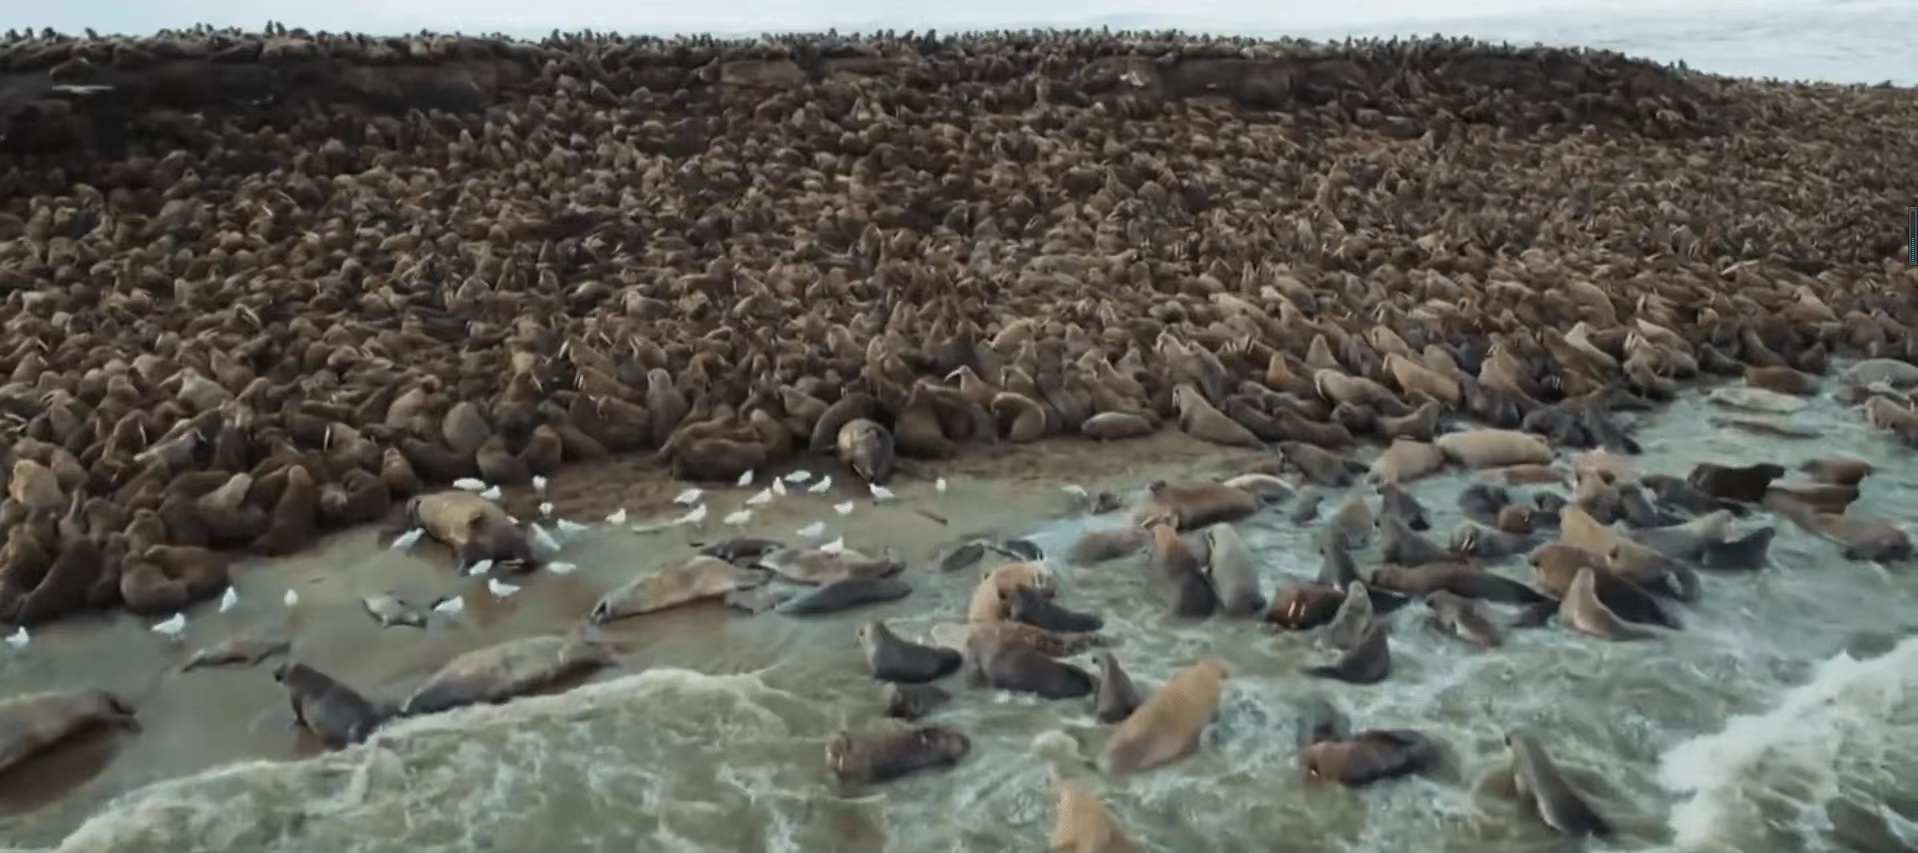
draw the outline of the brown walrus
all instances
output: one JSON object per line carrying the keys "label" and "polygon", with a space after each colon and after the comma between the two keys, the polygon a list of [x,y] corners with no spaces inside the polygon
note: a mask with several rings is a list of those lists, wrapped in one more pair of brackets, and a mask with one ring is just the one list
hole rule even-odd
{"label": "brown walrus", "polygon": [[311,475],[304,466],[295,464],[284,469],[285,483],[271,512],[268,528],[254,543],[255,550],[270,556],[282,556],[290,554],[305,546],[314,537],[319,506],[319,489]]}
{"label": "brown walrus", "polygon": [[1003,564],[987,571],[982,577],[969,601],[967,616],[969,623],[993,623],[1009,618],[1009,608],[1015,588],[1028,587],[1050,598],[1056,591],[1055,581],[1041,563],[1024,561]]}
{"label": "brown walrus", "polygon": [[1300,761],[1307,775],[1312,779],[1360,787],[1380,781],[1425,771],[1439,763],[1440,753],[1436,743],[1421,733],[1410,730],[1365,730],[1344,738],[1332,738],[1309,743],[1301,750]]}
{"label": "brown walrus", "polygon": [[1141,525],[1154,516],[1169,515],[1180,531],[1191,530],[1222,522],[1234,521],[1256,513],[1260,508],[1259,499],[1249,491],[1213,482],[1196,481],[1174,482],[1159,480],[1148,485],[1148,499],[1136,508],[1132,516],[1133,523]]}
{"label": "brown walrus", "polygon": [[1263,447],[1261,440],[1248,429],[1221,412],[1209,402],[1192,386],[1182,383],[1174,389],[1174,403],[1178,413],[1180,429],[1196,438],[1217,444],[1258,449]]}
{"label": "brown walrus", "polygon": [[1560,605],[1560,613],[1571,627],[1582,633],[1610,639],[1628,640],[1645,639],[1655,636],[1650,631],[1635,626],[1621,618],[1598,599],[1595,587],[1599,570],[1587,567],[1578,570]]}
{"label": "brown walrus", "polygon": [[1372,585],[1388,590],[1416,596],[1423,596],[1442,589],[1470,598],[1517,605],[1535,604],[1545,600],[1545,596],[1520,582],[1467,564],[1455,562],[1437,562],[1414,567],[1391,565],[1382,565],[1374,569],[1370,579]]}
{"label": "brown walrus", "polygon": [[839,783],[850,785],[876,784],[895,780],[916,772],[955,765],[970,753],[970,742],[966,735],[949,726],[923,723],[910,724],[894,720],[885,720],[860,730],[841,730],[829,738],[826,747],[826,763]]}
{"label": "brown walrus", "polygon": [[273,678],[287,688],[296,726],[305,726],[329,746],[337,748],[362,741],[390,716],[390,710],[379,706],[349,686],[301,662],[287,661],[275,669]]}
{"label": "brown walrus", "polygon": [[1744,466],[1728,466],[1711,463],[1698,463],[1685,480],[1691,486],[1714,498],[1749,504],[1761,503],[1772,482],[1784,476],[1786,472],[1783,467],[1772,463],[1761,463]]}
{"label": "brown walrus", "polygon": [[36,754],[76,734],[100,725],[119,726],[135,731],[141,728],[130,705],[113,693],[98,689],[79,689],[66,691],[27,693],[0,700],[0,773],[4,773]]}
{"label": "brown walrus", "polygon": [[1219,606],[1217,594],[1205,575],[1205,563],[1197,557],[1179,534],[1172,519],[1167,516],[1157,516],[1147,521],[1146,526],[1152,538],[1153,585],[1171,614],[1178,617],[1199,618],[1211,615]]}
{"label": "brown walrus", "polygon": [[896,453],[892,435],[877,423],[865,418],[854,418],[840,427],[835,440],[835,445],[839,460],[863,480],[875,485],[883,485],[889,482],[896,464]]}
{"label": "brown walrus", "polygon": [[533,558],[531,545],[526,536],[498,504],[479,495],[461,490],[448,490],[415,497],[407,503],[406,514],[410,523],[424,530],[430,536],[453,550],[463,566],[489,559],[500,565],[516,563],[529,568]]}
{"label": "brown walrus", "polygon": [[1516,791],[1521,799],[1526,800],[1545,824],[1563,835],[1605,837],[1611,834],[1611,827],[1562,776],[1540,744],[1528,734],[1510,731],[1504,740],[1510,751],[1510,769]]}
{"label": "brown walrus", "polygon": [[1198,747],[1201,732],[1217,711],[1227,675],[1223,662],[1216,658],[1205,658],[1176,672],[1148,699],[1116,727],[1105,748],[1105,764],[1109,773],[1127,773],[1150,769],[1189,755]]}
{"label": "brown walrus", "polygon": [[[1057,660],[1052,653],[1062,649],[1045,647],[1057,636],[1019,623],[974,624],[964,643],[968,682],[1010,691],[1032,693],[1046,699],[1075,698],[1091,694],[1095,687],[1092,676],[1079,667]],[[1047,638],[1045,643],[1033,642],[1038,637]]]}
{"label": "brown walrus", "polygon": [[416,688],[399,709],[406,716],[428,714],[479,703],[497,703],[525,694],[571,674],[616,664],[613,648],[608,644],[573,636],[544,635],[511,640],[465,653],[453,658]]}
{"label": "brown walrus", "polygon": [[1050,853],[1143,853],[1143,849],[1118,824],[1099,797],[1083,781],[1060,779],[1053,784],[1056,816],[1048,841]]}

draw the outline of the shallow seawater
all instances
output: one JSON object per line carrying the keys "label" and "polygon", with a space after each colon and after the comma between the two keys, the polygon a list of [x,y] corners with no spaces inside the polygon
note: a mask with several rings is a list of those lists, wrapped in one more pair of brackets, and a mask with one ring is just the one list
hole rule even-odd
{"label": "shallow seawater", "polygon": [[[974,751],[960,766],[865,790],[841,790],[825,772],[823,744],[836,729],[880,715],[879,685],[867,677],[852,633],[859,621],[879,615],[907,636],[961,618],[976,574],[914,570],[915,595],[894,605],[822,619],[721,617],[714,609],[658,617],[621,672],[565,693],[402,722],[357,748],[298,760],[245,761],[139,788],[106,804],[63,840],[58,850],[342,851],[675,850],[993,851],[1040,848],[1052,822],[1048,780],[1056,765],[1087,776],[1128,830],[1155,850],[1551,851],[1577,849],[1518,808],[1499,776],[1506,730],[1528,727],[1622,831],[1607,849],[1894,851],[1918,845],[1918,645],[1918,585],[1909,569],[1842,561],[1835,547],[1760,511],[1737,526],[1780,525],[1770,568],[1752,575],[1706,574],[1702,602],[1678,608],[1687,628],[1644,643],[1613,643],[1572,634],[1562,626],[1508,632],[1506,646],[1485,652],[1434,631],[1416,606],[1389,615],[1395,668],[1384,684],[1357,687],[1305,678],[1297,670],[1328,656],[1309,634],[1271,634],[1252,621],[1172,621],[1147,590],[1143,558],[1079,567],[1054,559],[1065,604],[1103,614],[1120,660],[1145,691],[1200,655],[1222,656],[1231,673],[1221,711],[1192,758],[1119,779],[1034,750],[1035,737],[1062,730],[1094,757],[1107,736],[1084,702],[1021,698],[948,681],[956,700],[933,716],[970,734]],[[1859,508],[1905,521],[1918,516],[1918,464],[1827,399],[1793,417],[1824,432],[1816,442],[1763,438],[1708,426],[1714,407],[1691,399],[1642,420],[1640,470],[1684,473],[1694,461],[1794,463],[1820,453],[1845,452],[1877,463]],[[1446,744],[1447,768],[1354,791],[1305,780],[1293,759],[1297,708],[1306,696],[1325,696],[1360,728],[1419,728]],[[1282,507],[1240,522],[1269,590],[1283,578],[1316,573],[1309,530],[1288,523]],[[1469,478],[1456,473],[1415,484],[1439,538],[1460,520],[1454,498]],[[1123,523],[1116,515],[1049,522],[1033,538],[1057,555],[1085,528]],[[609,539],[578,546],[584,551],[640,547]],[[1498,569],[1529,581],[1520,560]]]}

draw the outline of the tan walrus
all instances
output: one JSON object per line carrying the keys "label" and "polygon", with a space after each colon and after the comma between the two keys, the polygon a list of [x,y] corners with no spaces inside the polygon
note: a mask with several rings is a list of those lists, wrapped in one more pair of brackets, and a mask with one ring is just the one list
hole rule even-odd
{"label": "tan walrus", "polygon": [[845,729],[834,734],[826,744],[826,761],[829,769],[843,785],[862,785],[888,782],[919,771],[955,765],[969,754],[971,745],[966,735],[947,725],[883,720],[860,730]]}
{"label": "tan walrus", "polygon": [[984,623],[997,622],[1009,618],[1009,607],[1015,587],[1028,587],[1047,597],[1056,594],[1056,583],[1049,570],[1041,562],[1017,562],[1004,564],[985,572],[969,601],[967,617],[969,623]]}
{"label": "tan walrus", "polygon": [[1050,853],[1142,853],[1143,849],[1120,828],[1103,802],[1083,781],[1063,778],[1054,782],[1056,818],[1048,840]]}
{"label": "tan walrus", "polygon": [[543,635],[511,640],[461,654],[448,662],[416,688],[400,708],[401,715],[427,714],[480,703],[498,703],[529,692],[572,674],[616,664],[612,645],[575,636]]}
{"label": "tan walrus", "polygon": [[657,612],[702,600],[718,598],[737,590],[761,586],[770,578],[764,570],[742,568],[717,557],[698,555],[685,562],[668,566],[649,574],[642,575],[607,593],[595,604],[588,617],[593,624],[602,624],[619,619]]}
{"label": "tan walrus", "polygon": [[525,534],[498,504],[477,494],[461,490],[448,490],[415,497],[408,502],[406,512],[409,521],[455,552],[463,566],[489,559],[500,565],[514,563],[529,565],[532,558],[531,546]]}
{"label": "tan walrus", "polygon": [[1134,510],[1131,519],[1134,524],[1142,526],[1150,518],[1169,515],[1174,520],[1179,531],[1187,531],[1222,522],[1234,521],[1256,513],[1260,508],[1260,501],[1252,492],[1220,483],[1199,481],[1173,482],[1158,480],[1148,486],[1148,499]]}
{"label": "tan walrus", "polygon": [[1528,464],[1547,465],[1553,460],[1552,448],[1543,440],[1530,434],[1510,430],[1490,429],[1477,429],[1438,436],[1433,443],[1450,459],[1463,467],[1475,469],[1496,468]]}
{"label": "tan walrus", "polygon": [[79,689],[65,691],[29,693],[0,700],[0,774],[5,772],[42,751],[72,736],[97,726],[120,726],[137,732],[141,728],[130,705],[113,693],[98,689]]}
{"label": "tan walrus", "polygon": [[1560,612],[1570,626],[1581,633],[1609,639],[1628,640],[1647,639],[1655,636],[1652,632],[1625,621],[1598,599],[1596,592],[1596,570],[1588,567],[1579,569],[1561,602]]}
{"label": "tan walrus", "polygon": [[1108,772],[1127,773],[1150,769],[1189,755],[1198,747],[1201,732],[1217,711],[1228,674],[1222,661],[1216,658],[1205,658],[1176,672],[1142,705],[1117,726],[1105,749],[1105,762]]}

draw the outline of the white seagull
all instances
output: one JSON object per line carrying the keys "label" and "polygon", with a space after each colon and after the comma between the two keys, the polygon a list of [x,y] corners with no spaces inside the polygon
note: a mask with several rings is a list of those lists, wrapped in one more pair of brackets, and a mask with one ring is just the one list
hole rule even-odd
{"label": "white seagull", "polygon": [[536,475],[532,477],[532,485],[536,494],[543,496],[545,495],[548,483],[548,479],[544,476]]}
{"label": "white seagull", "polygon": [[724,517],[723,522],[729,525],[742,526],[751,520],[752,516],[752,511],[748,509],[742,509],[731,513]]}
{"label": "white seagull", "polygon": [[788,474],[783,478],[785,482],[796,484],[803,484],[812,479],[812,472],[805,470],[798,470]]}
{"label": "white seagull", "polygon": [[817,483],[807,489],[808,493],[813,494],[824,494],[831,488],[832,480],[831,475],[826,475]]}
{"label": "white seagull", "polygon": [[626,509],[622,507],[605,517],[605,521],[609,524],[618,525],[626,523],[628,516]]}
{"label": "white seagull", "polygon": [[30,644],[30,637],[26,628],[23,626],[17,628],[14,633],[5,638],[8,645],[16,649],[24,649]]}
{"label": "white seagull", "polygon": [[152,631],[177,640],[184,631],[188,623],[183,612],[177,612],[173,616],[151,627]]}
{"label": "white seagull", "polygon": [[475,492],[479,492],[483,491],[487,488],[487,484],[483,481],[475,478],[466,477],[457,479],[453,483],[454,487],[461,490]]}
{"label": "white seagull", "polygon": [[424,528],[411,528],[402,533],[394,539],[390,546],[393,550],[404,551],[409,550],[419,542],[425,533]]}
{"label": "white seagull", "polygon": [[554,561],[547,564],[546,568],[551,572],[555,574],[566,575],[574,573],[578,567],[574,563],[562,561]]}
{"label": "white seagull", "polygon": [[894,498],[895,494],[889,489],[883,486],[876,484],[869,484],[869,490],[875,503],[880,502]]}
{"label": "white seagull", "polygon": [[488,589],[494,596],[502,599],[510,596],[519,591],[520,587],[516,585],[503,582],[495,578],[489,578],[488,583]]}
{"label": "white seagull", "polygon": [[844,516],[852,513],[855,505],[852,501],[846,501],[834,505],[834,509],[838,514]]}
{"label": "white seagull", "polygon": [[698,504],[703,494],[703,489],[694,487],[685,489],[674,498],[674,503],[689,506]]}
{"label": "white seagull", "polygon": [[217,611],[223,613],[228,612],[238,605],[239,599],[236,589],[230,585],[225,591],[220,601]]}
{"label": "white seagull", "polygon": [[455,615],[463,611],[465,606],[463,598],[459,596],[454,596],[436,603],[432,609],[436,612],[446,615]]}
{"label": "white seagull", "polygon": [[746,501],[747,506],[762,506],[771,502],[774,498],[773,492],[769,489],[763,489],[757,493]]}
{"label": "white seagull", "polygon": [[797,535],[806,538],[819,538],[823,536],[826,528],[823,522],[816,521],[801,528],[795,531]]}
{"label": "white seagull", "polygon": [[750,469],[741,474],[737,481],[737,486],[742,487],[747,487],[753,482],[755,472]]}

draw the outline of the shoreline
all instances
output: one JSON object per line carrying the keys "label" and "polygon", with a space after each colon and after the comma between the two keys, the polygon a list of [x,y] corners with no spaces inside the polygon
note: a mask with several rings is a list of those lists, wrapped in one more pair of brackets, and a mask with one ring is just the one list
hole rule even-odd
{"label": "shoreline", "polygon": [[[978,536],[1015,536],[1076,511],[1059,484],[1077,483],[1089,488],[1136,487],[1157,476],[1208,476],[1263,454],[1211,445],[1170,429],[1141,440],[1102,444],[1078,438],[988,449],[939,463],[916,463],[892,486],[899,497],[879,505],[848,487],[851,478],[829,457],[836,488],[831,495],[792,495],[761,509],[749,525],[735,528],[709,519],[702,532],[687,528],[640,534],[602,522],[606,513],[624,507],[630,526],[683,512],[671,500],[685,484],[660,476],[630,480],[644,453],[616,465],[570,467],[548,484],[556,514],[592,528],[563,543],[559,558],[580,566],[574,575],[535,572],[505,578],[522,589],[503,601],[487,594],[484,577],[458,577],[450,552],[424,540],[409,553],[390,550],[390,522],[336,533],[294,556],[250,561],[234,573],[242,605],[223,615],[212,600],[189,609],[186,637],[175,643],[148,630],[158,619],[113,612],[58,622],[37,633],[26,651],[0,650],[0,670],[12,692],[93,684],[131,692],[146,731],[136,735],[96,731],[32,759],[0,778],[0,825],[18,820],[40,841],[54,843],[108,801],[140,785],[248,760],[301,760],[326,751],[308,732],[291,730],[284,691],[269,676],[277,657],[259,665],[172,672],[195,648],[251,626],[291,624],[295,656],[377,698],[396,699],[455,654],[516,637],[564,631],[580,623],[600,595],[634,573],[689,555],[693,539],[755,534],[800,543],[793,530],[815,520],[859,550],[893,549],[909,562],[905,576],[916,588],[901,606],[919,608],[943,578],[936,561],[946,549]],[[541,693],[644,671],[649,654],[695,654],[694,648],[733,635],[779,637],[778,613],[744,616],[713,600],[608,623],[598,631],[621,647],[622,665]],[[428,629],[381,628],[362,609],[357,596],[388,586],[413,591],[415,600],[455,592],[465,597],[466,611],[455,618],[431,613]],[[769,483],[770,470],[749,488],[713,487],[705,495],[715,520]],[[503,495],[502,506],[535,503],[528,488]],[[301,601],[289,611],[280,600],[284,589],[298,590]],[[831,504],[854,500],[854,514],[838,517]],[[934,475],[948,479],[947,495],[934,493]],[[943,526],[915,510],[928,509],[949,519]]]}

